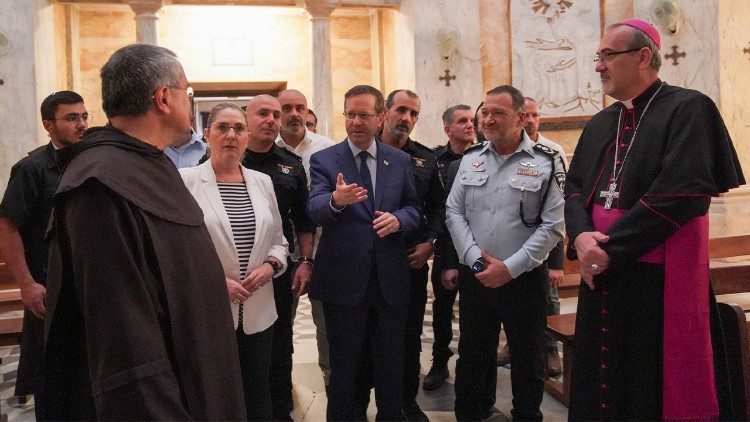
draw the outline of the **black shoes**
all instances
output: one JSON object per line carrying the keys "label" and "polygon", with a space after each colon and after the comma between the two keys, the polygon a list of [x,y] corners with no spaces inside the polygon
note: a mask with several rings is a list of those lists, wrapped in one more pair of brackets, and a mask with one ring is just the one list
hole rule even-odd
{"label": "black shoes", "polygon": [[429,422],[429,419],[425,413],[424,413],[416,402],[412,403],[412,404],[404,406],[403,411],[405,417],[407,421]]}
{"label": "black shoes", "polygon": [[449,377],[449,373],[447,367],[443,365],[433,365],[429,372],[424,378],[422,386],[425,391],[434,391],[440,388],[445,380]]}

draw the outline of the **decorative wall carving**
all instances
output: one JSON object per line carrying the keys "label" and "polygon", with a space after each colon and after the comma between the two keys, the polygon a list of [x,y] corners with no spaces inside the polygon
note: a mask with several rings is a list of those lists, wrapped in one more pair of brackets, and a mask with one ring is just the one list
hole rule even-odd
{"label": "decorative wall carving", "polygon": [[535,98],[544,117],[590,116],[602,109],[603,97],[598,75],[594,70],[593,57],[599,42],[601,29],[599,0],[511,0],[512,81],[525,95]]}

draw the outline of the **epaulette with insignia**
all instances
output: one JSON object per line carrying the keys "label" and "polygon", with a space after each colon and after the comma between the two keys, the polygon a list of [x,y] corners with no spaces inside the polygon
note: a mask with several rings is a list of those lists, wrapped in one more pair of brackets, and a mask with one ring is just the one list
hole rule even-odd
{"label": "epaulette with insignia", "polygon": [[553,157],[559,153],[559,152],[544,145],[538,143],[536,144],[535,144],[533,148],[551,157]]}
{"label": "epaulette with insignia", "polygon": [[468,147],[464,150],[464,154],[480,149],[485,146],[485,142],[480,142],[482,143],[477,143],[472,145]]}
{"label": "epaulette with insignia", "polygon": [[301,162],[302,162],[302,157],[287,149],[288,148],[278,147],[279,150],[289,156]]}

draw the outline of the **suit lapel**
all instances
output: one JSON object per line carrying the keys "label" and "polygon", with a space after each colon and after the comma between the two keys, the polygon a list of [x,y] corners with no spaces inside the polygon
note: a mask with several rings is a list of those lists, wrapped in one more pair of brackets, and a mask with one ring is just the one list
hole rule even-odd
{"label": "suit lapel", "polygon": [[229,220],[219,192],[215,174],[211,164],[209,161],[208,165],[201,167],[201,181],[203,190],[213,211],[221,223],[224,234],[228,240],[228,244],[234,245],[234,239],[233,234]]}

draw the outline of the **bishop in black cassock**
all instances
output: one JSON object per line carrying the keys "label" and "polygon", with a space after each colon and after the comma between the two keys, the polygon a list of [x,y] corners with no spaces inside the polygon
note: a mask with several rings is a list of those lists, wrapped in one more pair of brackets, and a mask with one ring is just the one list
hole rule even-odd
{"label": "bishop in black cassock", "polygon": [[[731,139],[714,102],[700,92],[668,85],[657,78],[654,71],[650,85],[632,99],[618,102],[596,114],[585,128],[577,146],[566,180],[566,224],[570,245],[567,257],[578,260],[577,237],[583,233],[598,232],[607,235],[597,243],[610,259],[605,265],[582,263],[584,280],[593,276],[593,288],[585,282],[580,287],[576,328],[576,352],[571,385],[570,420],[597,419],[634,420],[712,418],[729,415],[731,404],[722,399],[726,392],[725,367],[721,358],[723,346],[715,319],[715,304],[708,281],[708,210],[712,198],[745,182]],[[612,50],[625,50],[628,46],[610,48],[603,39],[597,71],[603,74],[603,84],[616,84],[627,61],[638,58],[606,56]]]}

